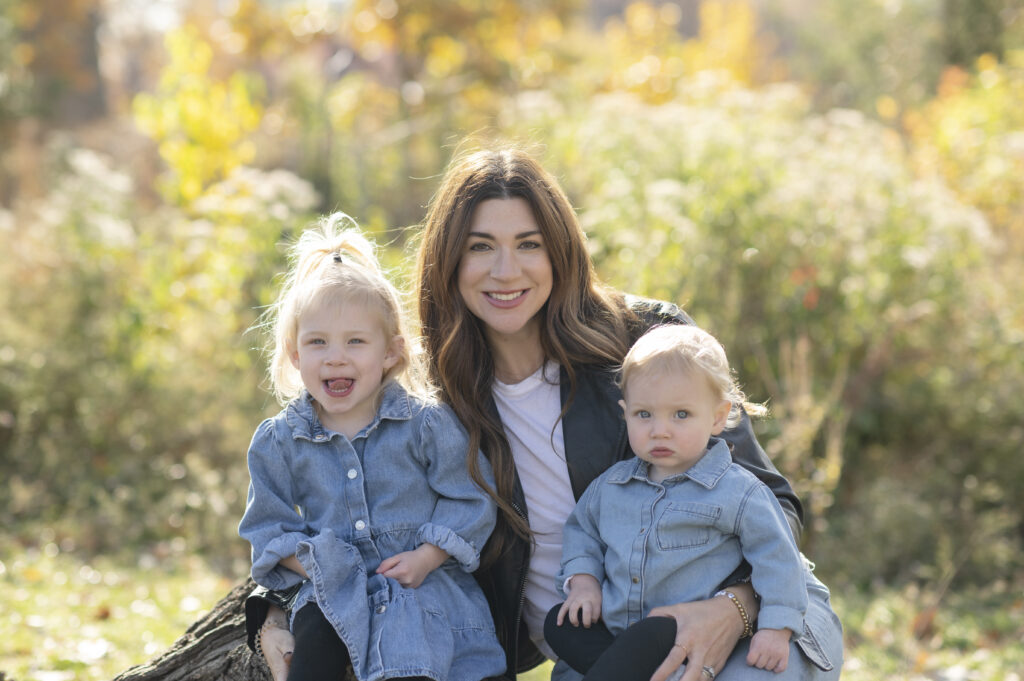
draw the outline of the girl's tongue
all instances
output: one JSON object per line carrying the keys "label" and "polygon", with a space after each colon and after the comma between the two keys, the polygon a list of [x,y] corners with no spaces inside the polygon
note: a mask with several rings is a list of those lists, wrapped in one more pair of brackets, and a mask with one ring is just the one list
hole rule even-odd
{"label": "girl's tongue", "polygon": [[345,394],[352,386],[354,382],[352,378],[340,378],[324,381],[325,389],[328,394],[334,396],[340,396]]}

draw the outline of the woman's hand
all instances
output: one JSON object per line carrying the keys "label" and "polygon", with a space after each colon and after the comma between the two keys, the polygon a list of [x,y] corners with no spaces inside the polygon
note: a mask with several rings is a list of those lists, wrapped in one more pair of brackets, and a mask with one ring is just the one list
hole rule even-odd
{"label": "woman's hand", "polygon": [[286,681],[289,669],[292,653],[294,649],[294,638],[287,625],[287,615],[281,608],[271,605],[266,619],[257,634],[260,638],[261,649],[274,681]]}
{"label": "woman's hand", "polygon": [[[666,658],[651,677],[651,681],[663,681],[685,661],[688,666],[680,681],[710,681],[707,675],[702,676],[704,667],[713,668],[716,673],[721,671],[744,631],[744,623],[735,604],[728,598],[723,596],[701,601],[654,608],[648,616],[667,616],[676,619],[677,630],[675,644]],[[756,619],[757,609],[751,586],[744,584],[730,587],[744,605],[751,619]]]}

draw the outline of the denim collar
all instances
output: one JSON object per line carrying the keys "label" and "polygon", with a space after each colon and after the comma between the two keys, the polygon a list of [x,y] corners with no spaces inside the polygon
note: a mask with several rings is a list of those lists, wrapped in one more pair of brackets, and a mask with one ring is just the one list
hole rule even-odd
{"label": "denim collar", "polygon": [[[700,460],[685,472],[670,476],[664,480],[662,484],[669,482],[681,482],[683,478],[688,478],[708,489],[712,489],[723,476],[733,461],[727,443],[723,439],[712,436],[709,440],[707,449]],[[649,483],[649,463],[637,457],[634,461],[634,465],[625,467],[609,477],[608,482],[612,483],[623,484],[633,479]]]}
{"label": "denim collar", "polygon": [[[328,441],[335,432],[324,428],[317,415],[314,405],[314,399],[308,391],[304,390],[302,394],[287,404],[285,417],[294,439],[306,439],[316,441]],[[409,395],[401,385],[394,381],[389,381],[381,389],[380,405],[372,422],[362,430],[357,437],[366,435],[373,431],[382,419],[397,420],[407,420],[412,418],[413,413]]]}

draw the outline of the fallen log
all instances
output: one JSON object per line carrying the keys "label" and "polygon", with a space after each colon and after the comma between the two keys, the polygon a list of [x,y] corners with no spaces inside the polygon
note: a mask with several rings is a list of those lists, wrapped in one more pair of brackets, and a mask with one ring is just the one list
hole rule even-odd
{"label": "fallen log", "polygon": [[[130,668],[116,677],[113,681],[273,681],[263,659],[252,653],[246,645],[244,606],[246,597],[255,586],[250,578],[236,586],[205,615],[190,626],[182,636],[166,651],[149,662]],[[355,681],[350,669],[343,678],[347,681]]]}
{"label": "fallen log", "polygon": [[190,626],[182,636],[166,651],[149,662],[130,668],[116,677],[114,681],[272,681],[266,664],[249,650],[245,642],[244,602],[254,585],[250,579],[236,586],[204,616]]}

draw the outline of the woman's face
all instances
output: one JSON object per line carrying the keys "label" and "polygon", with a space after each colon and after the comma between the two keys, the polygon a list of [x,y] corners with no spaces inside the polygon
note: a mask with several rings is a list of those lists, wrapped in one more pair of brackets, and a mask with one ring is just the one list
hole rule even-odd
{"label": "woman's face", "polygon": [[520,198],[507,199],[491,199],[481,202],[474,211],[467,240],[458,266],[458,288],[469,310],[485,324],[488,336],[510,338],[537,334],[540,322],[538,314],[550,296],[553,280],[552,266],[544,239],[527,202]]}

